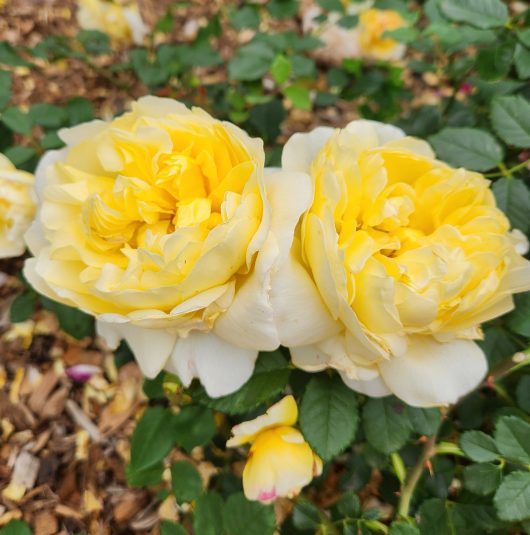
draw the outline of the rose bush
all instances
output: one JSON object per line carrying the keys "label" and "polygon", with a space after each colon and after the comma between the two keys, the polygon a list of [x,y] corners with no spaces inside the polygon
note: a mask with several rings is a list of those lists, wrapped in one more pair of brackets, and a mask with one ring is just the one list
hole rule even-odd
{"label": "rose bush", "polygon": [[[306,343],[287,341],[295,364],[310,372],[335,367],[350,387],[371,396],[383,396],[393,393],[413,406],[432,406],[453,403],[482,380],[487,370],[486,358],[474,340],[482,338],[481,323],[506,313],[513,308],[512,294],[530,289],[530,263],[519,254],[521,244],[509,231],[509,221],[497,207],[487,179],[475,172],[453,168],[438,160],[427,142],[409,137],[396,127],[369,121],[354,121],[343,129],[318,128],[308,134],[295,134],[284,147],[282,162],[284,170],[311,174],[315,189],[314,202],[303,218],[295,243],[292,260],[296,269],[311,277],[313,285],[305,284],[306,294],[300,293],[297,318],[306,328]],[[326,309],[327,319],[319,322],[321,336],[316,339],[315,323],[310,310]],[[278,300],[278,315],[282,314],[284,301]]]}
{"label": "rose bush", "polygon": [[280,336],[267,306],[271,277],[288,256],[297,219],[310,203],[312,185],[305,174],[264,173],[264,155],[261,141],[251,138],[234,125],[217,121],[206,113],[168,99],[146,97],[133,104],[132,111],[110,122],[95,121],[59,132],[67,147],[45,154],[36,171],[40,201],[39,213],[26,238],[35,258],[27,260],[24,271],[29,282],[43,295],[95,315],[99,332],[113,348],[124,338],[129,344],[146,376],[153,377],[164,367],[177,374],[185,385],[198,376],[211,396],[220,396],[236,390],[250,377],[258,351],[277,348]]}

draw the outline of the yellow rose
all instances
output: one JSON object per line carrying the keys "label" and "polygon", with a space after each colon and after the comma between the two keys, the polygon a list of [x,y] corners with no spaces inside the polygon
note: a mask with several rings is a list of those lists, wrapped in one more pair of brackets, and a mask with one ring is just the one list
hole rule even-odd
{"label": "yellow rose", "polygon": [[24,171],[17,170],[7,157],[0,153],[0,258],[15,257],[24,254],[25,246],[23,235],[33,220],[36,201],[33,189],[34,181],[33,175]]}
{"label": "yellow rose", "polygon": [[145,36],[149,31],[142,19],[136,2],[129,2],[123,3],[116,0],[79,0],[78,6],[77,17],[78,23],[81,28],[87,30],[97,30],[107,34],[117,41],[128,42],[132,41],[136,44],[142,44]]}
{"label": "yellow rose", "polygon": [[359,44],[362,57],[375,60],[396,60],[400,59],[404,56],[406,48],[404,44],[398,42],[389,37],[383,37],[384,32],[395,30],[406,26],[406,22],[397,11],[390,10],[368,9],[360,13],[358,29],[359,34]]}
{"label": "yellow rose", "polygon": [[271,280],[279,264],[288,258],[296,222],[311,202],[312,190],[309,176],[293,172],[286,181],[282,173],[264,173],[263,142],[249,137],[233,124],[217,121],[200,109],[189,110],[182,104],[169,99],[145,97],[133,104],[132,111],[110,122],[95,121],[59,132],[67,147],[45,154],[36,171],[41,196],[39,213],[26,238],[35,258],[26,261],[25,276],[38,291],[53,299],[95,315],[99,332],[113,348],[125,337],[145,374],[153,378],[163,367],[177,374],[185,385],[198,376],[211,396],[222,396],[239,388],[251,375],[258,350],[272,350],[280,344],[269,296]]}
{"label": "yellow rose", "polygon": [[[304,171],[311,175],[315,188],[313,204],[305,215],[293,249],[297,268],[302,275],[290,302],[278,297],[275,303],[277,316],[297,310],[296,320],[307,335],[281,341],[290,348],[295,365],[310,371],[331,367],[336,368],[351,388],[373,396],[395,394],[411,405],[429,406],[453,403],[479,383],[488,369],[485,356],[473,340],[481,338],[480,323],[504,314],[513,308],[512,294],[530,289],[530,263],[517,252],[525,247],[509,230],[509,221],[496,206],[488,181],[480,174],[463,169],[455,169],[437,160],[427,142],[409,137],[393,126],[362,120],[353,122],[343,129],[319,128],[308,134],[295,134],[286,144],[283,154],[283,168],[289,171]],[[325,323],[322,317],[319,307],[327,312]]]}
{"label": "yellow rose", "polygon": [[268,409],[266,414],[235,426],[232,430],[232,436],[227,443],[227,447],[236,447],[246,443],[252,443],[243,474],[243,484],[245,495],[248,499],[269,503],[280,496],[293,497],[316,476],[322,472],[322,461],[311,449],[299,431],[293,427],[298,417],[298,410],[294,398],[289,395]]}

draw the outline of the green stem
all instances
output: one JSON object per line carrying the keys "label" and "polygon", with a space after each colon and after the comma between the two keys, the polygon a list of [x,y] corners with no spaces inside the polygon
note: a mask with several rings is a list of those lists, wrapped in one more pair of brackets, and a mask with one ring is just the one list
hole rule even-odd
{"label": "green stem", "polygon": [[410,472],[405,483],[402,487],[398,507],[398,516],[405,519],[409,518],[410,504],[416,487],[420,479],[427,461],[436,454],[436,443],[437,433],[435,433],[425,444],[423,449],[415,465]]}
{"label": "green stem", "polygon": [[506,173],[511,176],[514,173],[530,164],[530,158],[508,169],[502,164],[499,165],[500,172],[489,173],[484,175],[487,178],[493,178],[503,176],[507,176]]}

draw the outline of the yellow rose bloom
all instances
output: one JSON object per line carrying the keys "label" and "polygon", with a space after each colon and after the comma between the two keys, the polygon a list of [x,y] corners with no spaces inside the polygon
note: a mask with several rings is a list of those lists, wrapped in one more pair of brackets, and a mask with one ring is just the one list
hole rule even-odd
{"label": "yellow rose bloom", "polygon": [[[296,318],[306,334],[281,340],[290,347],[294,364],[312,372],[328,367],[336,368],[351,388],[372,396],[394,394],[413,406],[432,406],[452,403],[479,384],[488,369],[485,355],[473,340],[482,338],[480,323],[504,314],[513,308],[512,294],[530,289],[530,263],[517,252],[524,251],[524,243],[510,232],[508,219],[497,207],[488,182],[481,174],[463,169],[455,169],[436,159],[431,147],[424,141],[409,137],[393,126],[364,120],[352,122],[343,129],[319,128],[308,134],[295,134],[286,144],[281,162],[287,171],[304,171],[311,176],[316,190],[312,205],[304,216],[292,251],[301,276],[292,295],[298,304],[278,299],[275,304],[278,317],[286,310],[299,310]],[[328,314],[325,322],[318,306]]]}
{"label": "yellow rose bloom", "polygon": [[133,42],[141,45],[148,30],[142,19],[136,2],[121,2],[118,0],[79,0],[78,4],[77,19],[79,25],[82,29],[89,30],[97,30],[107,34],[117,41],[124,42]]}
{"label": "yellow rose bloom", "polygon": [[394,60],[401,59],[404,55],[406,49],[405,45],[394,40],[392,38],[383,36],[384,32],[395,30],[406,26],[406,22],[397,11],[391,10],[368,9],[360,13],[358,29],[359,35],[359,44],[362,56],[374,60]]}
{"label": "yellow rose bloom", "polygon": [[310,203],[313,188],[307,175],[293,172],[286,181],[282,173],[265,173],[262,141],[251,138],[233,124],[217,121],[200,109],[189,110],[182,104],[169,99],[145,97],[133,104],[132,111],[110,122],[94,121],[59,132],[67,147],[45,154],[36,171],[40,203],[39,213],[26,238],[35,258],[27,260],[24,271],[28,281],[42,294],[96,316],[98,331],[112,348],[123,338],[128,342],[144,373],[153,378],[163,367],[177,374],[185,385],[198,376],[211,396],[221,396],[238,389],[250,376],[259,350],[271,350],[280,345],[270,302],[270,280],[279,265],[288,257],[297,220]]}
{"label": "yellow rose bloom", "polygon": [[316,476],[322,472],[322,461],[311,449],[299,431],[293,427],[298,417],[298,410],[294,398],[289,395],[268,409],[266,414],[235,426],[232,430],[232,436],[227,443],[227,447],[236,447],[246,443],[252,443],[243,473],[243,484],[245,496],[249,499],[269,503],[278,497],[293,497]]}
{"label": "yellow rose bloom", "polygon": [[16,169],[7,157],[0,153],[0,258],[14,257],[22,255],[25,249],[25,245],[23,237],[34,217],[36,201],[35,194],[33,190],[34,178],[30,173]]}

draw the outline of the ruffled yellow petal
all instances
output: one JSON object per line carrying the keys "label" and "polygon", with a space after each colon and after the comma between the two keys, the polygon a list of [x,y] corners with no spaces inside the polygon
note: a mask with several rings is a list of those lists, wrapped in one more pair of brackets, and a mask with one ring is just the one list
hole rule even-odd
{"label": "ruffled yellow petal", "polygon": [[265,430],[280,426],[291,426],[296,423],[298,416],[298,411],[296,403],[293,396],[289,395],[270,407],[264,415],[259,416],[253,420],[247,421],[235,426],[232,430],[232,436],[227,443],[227,447],[234,447],[249,442],[253,442],[259,434]]}

